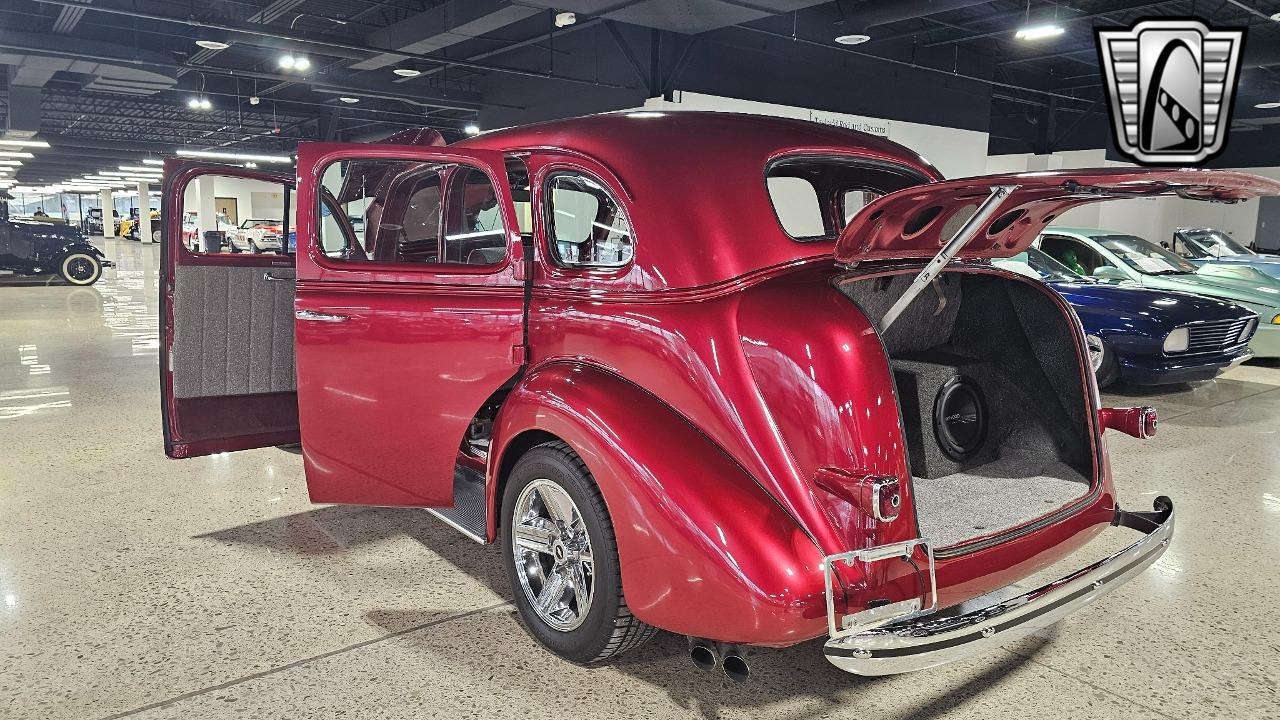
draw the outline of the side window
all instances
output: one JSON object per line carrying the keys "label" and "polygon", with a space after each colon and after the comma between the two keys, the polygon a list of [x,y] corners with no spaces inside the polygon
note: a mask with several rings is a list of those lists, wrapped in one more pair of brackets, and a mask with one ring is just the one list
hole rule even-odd
{"label": "side window", "polygon": [[561,266],[587,268],[614,268],[623,266],[630,262],[634,254],[633,239],[628,219],[619,204],[602,184],[592,178],[576,173],[557,173],[548,178],[546,198],[549,243],[554,261]]}
{"label": "side window", "polygon": [[337,161],[324,169],[320,191],[319,245],[326,256],[342,261],[436,264],[493,265],[504,259],[508,248],[496,190],[485,171],[467,164],[388,160],[356,160]]}
{"label": "side window", "polygon": [[[292,228],[293,191],[285,184],[263,180],[216,174],[203,174],[192,179],[183,190],[181,235],[183,244],[191,251],[201,253],[287,254],[293,252],[286,239]],[[151,213],[153,234],[160,230],[159,211]]]}
{"label": "side window", "polygon": [[844,191],[841,198],[842,215],[845,225],[863,208],[883,195],[872,190],[862,189],[852,189]]}
{"label": "side window", "polygon": [[1071,238],[1060,236],[1048,235],[1043,238],[1041,245],[1042,250],[1075,272],[1082,275],[1093,275],[1098,267],[1110,265],[1100,255],[1083,243]]}
{"label": "side window", "polygon": [[806,178],[787,176],[767,177],[767,188],[780,222],[787,234],[795,238],[814,238],[823,236],[826,232],[823,223],[823,216],[817,192],[814,186]]}
{"label": "side window", "polygon": [[509,157],[506,161],[506,168],[509,185],[511,189],[520,235],[525,236],[531,236],[533,232],[532,206],[529,173],[524,161],[516,157]]}

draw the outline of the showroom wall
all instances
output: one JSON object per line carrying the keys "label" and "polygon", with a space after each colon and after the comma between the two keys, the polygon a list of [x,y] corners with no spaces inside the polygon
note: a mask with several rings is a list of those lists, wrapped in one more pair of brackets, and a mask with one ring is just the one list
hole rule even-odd
{"label": "showroom wall", "polygon": [[[215,198],[233,198],[236,202],[239,222],[249,219],[280,219],[283,215],[284,201],[280,186],[256,180],[213,176]],[[187,186],[184,192],[184,206],[186,212],[199,211],[199,184],[209,178],[198,178]],[[201,229],[214,229],[212,224]]]}

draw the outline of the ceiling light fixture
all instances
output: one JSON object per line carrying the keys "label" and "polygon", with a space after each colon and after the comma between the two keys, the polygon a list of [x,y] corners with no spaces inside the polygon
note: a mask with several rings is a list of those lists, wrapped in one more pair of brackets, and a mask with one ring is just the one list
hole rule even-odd
{"label": "ceiling light fixture", "polygon": [[472,124],[468,124],[463,128],[463,132],[468,135],[475,135],[480,134],[481,130],[479,126],[473,123]]}
{"label": "ceiling light fixture", "polygon": [[1271,20],[1276,22],[1280,22],[1280,12],[1279,12],[1272,14],[1270,17]]}
{"label": "ceiling light fixture", "polygon": [[230,46],[228,43],[212,40],[203,39],[195,41],[196,45],[202,48],[210,50],[219,51],[228,49]]}
{"label": "ceiling light fixture", "polygon": [[164,162],[163,160],[147,158],[145,158],[140,161],[146,165],[163,166]]}
{"label": "ceiling light fixture", "polygon": [[149,167],[133,165],[122,165],[118,166],[121,171],[127,171],[135,173],[148,174],[160,174],[161,170],[153,167]]}
{"label": "ceiling light fixture", "polygon": [[256,96],[251,96],[248,100],[249,104],[255,106],[260,104],[261,100],[258,96],[254,95]]}
{"label": "ceiling light fixture", "polygon": [[560,12],[555,15],[554,22],[555,27],[561,28],[573,25],[577,22],[576,14],[573,12]]}
{"label": "ceiling light fixture", "polygon": [[195,150],[179,149],[176,154],[180,156],[213,159],[232,160],[241,162],[252,161],[274,163],[293,163],[292,159],[287,156],[281,156],[248,154],[228,152]]}
{"label": "ceiling light fixture", "polygon": [[1065,32],[1064,28],[1058,25],[1046,24],[1047,25],[1032,26],[1019,29],[1015,34],[1015,38],[1023,40],[1034,40],[1055,37],[1061,35]]}
{"label": "ceiling light fixture", "polygon": [[0,158],[14,158],[31,159],[35,157],[31,152],[12,151],[0,151]]}
{"label": "ceiling light fixture", "polygon": [[1258,109],[1271,109],[1280,108],[1280,102],[1272,101],[1256,103],[1254,107]]}
{"label": "ceiling light fixture", "polygon": [[0,139],[0,146],[15,147],[40,148],[50,148],[49,142],[37,140],[22,140]]}
{"label": "ceiling light fixture", "polygon": [[871,38],[868,34],[862,33],[855,33],[838,36],[834,39],[836,43],[844,45],[856,45],[868,42]]}
{"label": "ceiling light fixture", "polygon": [[360,102],[359,98],[344,96],[338,97],[341,102],[348,104],[355,104]]}
{"label": "ceiling light fixture", "polygon": [[400,77],[409,78],[420,76],[422,71],[412,68],[396,68],[392,72]]}
{"label": "ceiling light fixture", "polygon": [[284,54],[278,60],[278,68],[300,72],[306,72],[311,66],[310,60],[305,56],[296,56],[292,54]]}

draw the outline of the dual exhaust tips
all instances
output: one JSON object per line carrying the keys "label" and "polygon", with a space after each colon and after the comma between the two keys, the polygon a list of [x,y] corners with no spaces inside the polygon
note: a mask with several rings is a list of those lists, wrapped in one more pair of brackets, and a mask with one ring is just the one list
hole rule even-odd
{"label": "dual exhaust tips", "polygon": [[749,665],[745,658],[746,652],[738,645],[717,642],[700,638],[690,637],[689,641],[691,662],[699,669],[705,671],[712,671],[719,665],[727,677],[734,682],[746,682],[751,674]]}

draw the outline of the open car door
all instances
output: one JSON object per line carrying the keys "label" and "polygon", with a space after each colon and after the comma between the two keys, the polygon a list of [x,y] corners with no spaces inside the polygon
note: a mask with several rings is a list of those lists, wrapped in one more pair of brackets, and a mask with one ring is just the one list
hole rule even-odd
{"label": "open car door", "polygon": [[[837,243],[836,256],[841,262],[936,257],[949,250],[948,256],[970,259],[1013,256],[1025,250],[1048,224],[1072,207],[1100,200],[1168,196],[1229,203],[1263,195],[1280,195],[1280,182],[1251,174],[1231,171],[1176,169],[1106,168],[984,176],[917,185],[886,195],[863,207],[846,225]],[[965,237],[955,248],[946,247],[963,228]]]}
{"label": "open car door", "polygon": [[[287,239],[293,221],[293,176],[238,167],[174,160],[166,160],[162,202],[162,238],[160,298],[160,373],[165,454],[178,458],[297,442],[299,438],[294,355],[294,257],[288,253]],[[258,243],[272,250],[244,252],[236,234],[241,220],[249,217],[279,220],[279,236],[274,243]]]}

